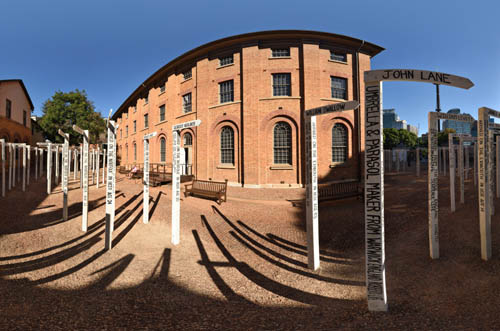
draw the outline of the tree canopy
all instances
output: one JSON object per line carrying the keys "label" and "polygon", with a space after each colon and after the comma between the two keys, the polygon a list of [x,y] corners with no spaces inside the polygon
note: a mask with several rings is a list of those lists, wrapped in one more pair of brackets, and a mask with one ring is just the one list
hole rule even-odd
{"label": "tree canopy", "polygon": [[97,143],[99,139],[99,134],[105,132],[105,122],[102,118],[99,113],[95,112],[95,108],[92,101],[88,99],[85,90],[80,90],[76,89],[75,91],[66,92],[56,91],[54,95],[44,103],[42,110],[43,114],[40,120],[40,126],[45,131],[47,138],[53,142],[63,142],[63,137],[58,134],[58,129],[70,134],[70,144],[79,144],[82,140],[82,136],[71,129],[74,124],[85,130],[89,130],[89,135],[90,143]]}
{"label": "tree canopy", "polygon": [[448,128],[441,131],[438,134],[438,145],[442,146],[445,145],[447,146],[448,144],[448,136],[450,133],[454,133],[457,132],[453,129]]}
{"label": "tree canopy", "polygon": [[416,146],[418,138],[417,135],[409,131],[403,129],[385,128],[383,134],[384,148],[391,149],[399,146],[403,146],[412,148]]}

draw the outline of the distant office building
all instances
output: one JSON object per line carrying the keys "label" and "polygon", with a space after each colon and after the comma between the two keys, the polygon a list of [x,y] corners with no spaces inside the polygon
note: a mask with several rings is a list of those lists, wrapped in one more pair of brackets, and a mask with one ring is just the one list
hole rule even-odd
{"label": "distant office building", "polygon": [[408,124],[406,130],[407,128],[407,131],[411,132],[418,136],[418,128],[415,126]]}
{"label": "distant office building", "polygon": [[404,129],[414,133],[418,134],[418,129],[414,126],[407,124],[407,120],[401,120],[397,114],[396,115],[395,109],[384,109],[383,112],[383,122],[384,128]]}
{"label": "distant office building", "polygon": [[[456,133],[461,134],[471,134],[472,132],[472,128],[473,124],[469,122],[464,122],[452,120],[444,120],[443,125],[443,130],[448,129],[454,129]],[[458,108],[452,108],[454,109],[450,109],[447,113],[452,114],[460,114],[460,109]],[[472,116],[469,114],[464,113],[464,115]]]}

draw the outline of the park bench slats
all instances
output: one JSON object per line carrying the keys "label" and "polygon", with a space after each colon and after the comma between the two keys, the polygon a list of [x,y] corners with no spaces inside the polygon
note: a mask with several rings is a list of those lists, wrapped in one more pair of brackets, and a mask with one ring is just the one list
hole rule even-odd
{"label": "park bench slats", "polygon": [[216,199],[217,203],[226,202],[227,198],[227,179],[223,182],[210,181],[202,180],[198,180],[194,179],[192,183],[185,185],[185,198],[189,195],[194,195],[212,198]]}

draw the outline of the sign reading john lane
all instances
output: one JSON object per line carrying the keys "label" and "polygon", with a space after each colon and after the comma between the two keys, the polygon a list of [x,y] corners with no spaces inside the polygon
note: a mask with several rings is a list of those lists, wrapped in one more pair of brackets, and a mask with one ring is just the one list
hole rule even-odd
{"label": "sign reading john lane", "polygon": [[405,81],[426,82],[435,84],[446,85],[467,89],[471,88],[474,84],[470,80],[466,78],[445,73],[424,70],[404,69],[387,69],[383,70],[373,70],[365,73],[365,81]]}

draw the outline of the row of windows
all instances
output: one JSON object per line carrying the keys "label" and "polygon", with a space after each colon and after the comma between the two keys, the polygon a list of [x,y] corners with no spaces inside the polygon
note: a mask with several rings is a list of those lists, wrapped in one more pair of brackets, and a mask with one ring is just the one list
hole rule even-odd
{"label": "row of windows", "polygon": [[[292,165],[292,131],[290,125],[285,122],[279,122],[274,126],[273,133],[273,160],[274,164]],[[343,163],[347,161],[348,151],[348,133],[345,125],[338,123],[332,128],[331,140],[332,152],[332,163]],[[229,125],[222,128],[220,135],[220,163],[235,165],[234,150],[234,131]],[[166,162],[166,138],[160,138],[160,162]],[[192,146],[192,136],[189,132],[183,135],[185,147]],[[134,161],[137,161],[137,146],[134,142],[133,148],[134,156]],[[127,160],[128,158],[128,150],[127,152]]]}
{"label": "row of windows", "polygon": [[[290,48],[272,48],[271,51],[271,57],[275,58],[284,57],[290,57]],[[347,62],[347,54],[343,52],[336,51],[330,50],[330,59],[336,61],[343,62]],[[222,57],[219,58],[219,66],[224,66],[229,65],[234,63],[234,57],[231,53],[231,55]],[[182,79],[186,80],[192,78],[192,68],[182,73],[184,78]],[[160,86],[160,94],[165,93],[165,85]],[[148,102],[148,96],[145,97],[145,104],[149,103]]]}

